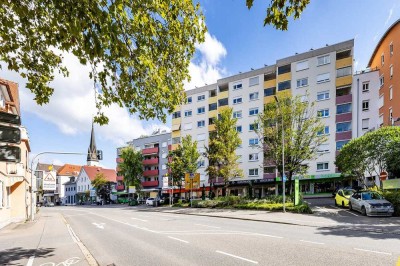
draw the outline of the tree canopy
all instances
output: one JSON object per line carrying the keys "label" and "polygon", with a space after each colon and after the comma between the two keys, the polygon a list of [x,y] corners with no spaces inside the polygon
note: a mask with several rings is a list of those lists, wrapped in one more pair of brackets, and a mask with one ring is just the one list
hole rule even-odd
{"label": "tree canopy", "polygon": [[77,57],[82,64],[91,66],[90,78],[93,79],[94,89],[99,92],[96,97],[96,107],[99,109],[94,121],[104,125],[109,121],[100,108],[115,103],[122,107],[126,107],[130,113],[137,113],[141,119],[158,118],[165,122],[167,112],[172,112],[174,107],[182,102],[184,98],[183,82],[190,79],[188,67],[195,50],[195,43],[204,41],[205,25],[199,4],[194,5],[192,1],[173,0],[167,1],[127,0],[117,0],[113,1],[99,0],[61,1],[57,0],[5,0],[0,7],[0,60],[5,62],[8,68],[21,74],[27,81],[26,87],[35,95],[36,102],[40,105],[48,103],[54,90],[50,85],[56,71],[68,77],[68,70],[63,64],[62,52],[71,53]]}
{"label": "tree canopy", "polygon": [[[298,19],[303,11],[310,2],[310,0],[270,0],[270,3],[266,11],[266,16],[264,20],[264,26],[268,24],[269,25],[273,25],[276,29],[281,30],[288,30],[288,20],[292,15],[294,19]],[[254,0],[246,0],[246,4],[249,9],[252,8]]]}
{"label": "tree canopy", "polygon": [[[256,131],[260,141],[259,147],[264,152],[264,166],[269,167],[277,167],[283,177],[282,168],[282,152],[284,148],[285,176],[287,176],[290,189],[292,182],[292,178],[294,174],[305,174],[308,167],[304,162],[315,158],[320,145],[327,141],[326,135],[322,134],[324,127],[314,110],[314,103],[303,102],[300,96],[293,97],[285,95],[282,95],[276,98],[280,102],[272,101],[264,106],[264,111],[258,117]],[[282,118],[283,120],[284,142],[284,147],[282,141]]]}
{"label": "tree canopy", "polygon": [[118,174],[123,175],[125,184],[127,188],[131,185],[135,187],[138,192],[141,188],[141,179],[143,171],[143,157],[141,151],[136,151],[133,147],[129,146],[122,149],[120,157],[122,158],[122,162],[118,165],[119,169]]}
{"label": "tree canopy", "polygon": [[236,153],[236,149],[240,146],[242,142],[236,129],[237,118],[233,118],[232,108],[222,109],[220,113],[219,118],[214,120],[215,126],[215,131],[209,133],[209,144],[206,150],[206,155],[209,161],[209,164],[206,170],[210,179],[215,179],[221,176],[226,184],[230,179],[243,176],[243,172],[239,167],[238,161],[239,157]]}

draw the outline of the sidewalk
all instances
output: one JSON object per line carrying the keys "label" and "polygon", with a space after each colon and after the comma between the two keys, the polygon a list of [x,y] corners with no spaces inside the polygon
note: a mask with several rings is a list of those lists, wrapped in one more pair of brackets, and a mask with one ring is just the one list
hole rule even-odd
{"label": "sidewalk", "polygon": [[210,217],[234,219],[254,221],[274,223],[302,226],[317,227],[329,227],[363,231],[377,233],[395,234],[400,236],[400,217],[369,217],[357,216],[351,217],[319,216],[311,214],[303,214],[276,212],[272,212],[252,210],[220,209],[192,208],[159,207],[157,208],[148,208],[138,210],[143,211],[171,213],[185,215],[207,216]]}
{"label": "sidewalk", "polygon": [[36,215],[36,221],[17,224],[11,224],[5,227],[0,230],[0,265],[25,265],[29,266],[46,264],[47,265],[56,264],[68,265],[72,264],[77,265],[89,265],[77,243],[77,239],[71,237],[70,230],[67,226],[61,214],[57,213],[50,213],[40,214]]}

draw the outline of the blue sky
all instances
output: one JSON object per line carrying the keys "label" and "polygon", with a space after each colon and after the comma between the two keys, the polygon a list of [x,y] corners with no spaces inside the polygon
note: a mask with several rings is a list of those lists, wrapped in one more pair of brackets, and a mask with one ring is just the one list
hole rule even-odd
{"label": "blue sky", "polygon": [[[192,78],[191,82],[186,85],[187,89],[213,82],[220,78],[262,67],[266,64],[273,64],[276,60],[302,52],[355,38],[355,70],[365,69],[372,52],[380,38],[387,28],[400,17],[400,2],[396,0],[377,1],[373,0],[312,0],[299,20],[290,21],[289,30],[284,32],[278,31],[270,26],[263,27],[266,5],[266,0],[256,0],[252,9],[248,11],[244,0],[204,0],[200,1],[205,16],[208,32],[205,43],[197,46],[198,51],[189,68]],[[22,123],[28,130],[32,151],[31,158],[39,152],[48,151],[86,152],[89,144],[92,117],[95,113],[92,83],[87,77],[88,67],[80,65],[71,55],[65,55],[65,63],[71,72],[68,79],[57,76],[53,84],[56,91],[49,105],[42,107],[35,105],[32,94],[25,88],[25,82],[18,74],[7,71],[4,65],[0,77],[19,82],[22,113]],[[125,142],[144,134],[148,134],[159,126],[163,129],[169,127],[157,121],[140,121],[135,115],[131,116],[124,110],[114,106],[105,111],[110,116],[110,125],[102,127],[95,125],[97,147],[104,151],[104,160],[100,163],[107,168],[115,168],[116,149]],[[82,165],[86,163],[86,156],[78,155],[44,155],[39,158],[41,162],[60,164],[69,163]]]}

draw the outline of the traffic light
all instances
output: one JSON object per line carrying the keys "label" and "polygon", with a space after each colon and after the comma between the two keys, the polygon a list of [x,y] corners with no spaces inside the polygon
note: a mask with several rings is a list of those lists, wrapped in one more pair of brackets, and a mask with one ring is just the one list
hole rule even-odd
{"label": "traffic light", "polygon": [[18,147],[14,146],[0,145],[0,161],[5,162],[12,162],[19,163],[21,160],[21,149]]}
{"label": "traffic light", "polygon": [[20,129],[16,127],[6,126],[0,125],[0,142],[8,143],[19,144],[21,141],[21,131]]}
{"label": "traffic light", "polygon": [[102,150],[97,150],[97,159],[99,160],[103,160],[103,154]]}

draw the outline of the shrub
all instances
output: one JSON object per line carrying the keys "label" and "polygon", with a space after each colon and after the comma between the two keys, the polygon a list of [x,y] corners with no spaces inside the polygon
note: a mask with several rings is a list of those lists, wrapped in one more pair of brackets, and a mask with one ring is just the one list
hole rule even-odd
{"label": "shrub", "polygon": [[385,199],[386,199],[394,205],[394,216],[400,216],[400,191],[386,191],[382,193]]}

